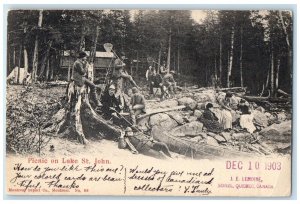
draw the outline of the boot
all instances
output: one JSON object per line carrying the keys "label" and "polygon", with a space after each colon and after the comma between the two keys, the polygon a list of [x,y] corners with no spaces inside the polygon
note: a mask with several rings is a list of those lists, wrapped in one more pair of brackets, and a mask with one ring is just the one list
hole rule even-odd
{"label": "boot", "polygon": [[90,95],[91,93],[91,98],[96,106],[98,107],[102,106],[101,102],[97,99],[96,89],[92,89],[94,90],[91,90]]}

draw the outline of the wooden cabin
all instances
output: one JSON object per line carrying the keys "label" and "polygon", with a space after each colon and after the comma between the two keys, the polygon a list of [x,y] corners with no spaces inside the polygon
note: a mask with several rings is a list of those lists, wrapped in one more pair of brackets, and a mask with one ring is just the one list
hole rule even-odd
{"label": "wooden cabin", "polygon": [[[110,52],[103,52],[97,51],[96,54],[94,62],[94,79],[95,83],[104,83],[105,78],[107,70],[109,67],[113,67],[113,63],[115,59],[115,57],[114,53]],[[61,71],[60,72],[61,77],[64,81],[70,79],[72,67],[76,59],[77,58],[72,55],[71,55],[69,50],[65,51],[63,51],[63,53],[61,57],[60,64]],[[86,51],[87,54],[90,55],[90,51]]]}

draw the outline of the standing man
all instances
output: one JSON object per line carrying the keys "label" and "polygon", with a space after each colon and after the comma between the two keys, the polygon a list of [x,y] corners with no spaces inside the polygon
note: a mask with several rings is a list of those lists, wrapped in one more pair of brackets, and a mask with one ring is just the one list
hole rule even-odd
{"label": "standing man", "polygon": [[87,85],[90,89],[90,91],[91,97],[96,106],[101,106],[102,104],[98,101],[96,93],[96,90],[97,86],[91,81],[87,78],[87,56],[86,52],[82,51],[80,51],[78,55],[77,59],[74,63],[73,68],[73,79],[76,86],[82,87],[83,85]]}
{"label": "standing man", "polygon": [[123,51],[121,54],[121,58],[117,58],[114,62],[114,70],[113,77],[116,81],[116,94],[119,95],[121,91],[122,93],[123,91],[124,80],[128,80],[133,86],[138,87],[136,83],[133,79],[131,75],[129,75],[125,69],[126,64],[124,62],[125,58],[125,54]]}
{"label": "standing man", "polygon": [[136,124],[136,117],[142,113],[145,112],[145,101],[144,96],[140,93],[136,87],[133,87],[132,90],[133,95],[132,95],[130,104],[131,102],[130,112],[133,125],[134,127]]}
{"label": "standing man", "polygon": [[152,65],[151,67],[150,65],[146,72],[146,79],[149,85],[150,93],[149,91],[150,95],[153,94],[153,89],[152,80],[153,74],[155,70],[153,71]]}

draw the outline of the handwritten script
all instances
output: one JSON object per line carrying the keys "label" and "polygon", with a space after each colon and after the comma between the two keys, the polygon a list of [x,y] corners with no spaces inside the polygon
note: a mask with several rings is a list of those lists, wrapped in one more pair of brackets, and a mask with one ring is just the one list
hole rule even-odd
{"label": "handwritten script", "polygon": [[9,181],[9,185],[8,192],[17,192],[46,193],[62,193],[67,192],[91,194],[94,192],[94,188],[104,188],[112,189],[120,194],[130,192],[135,192],[140,195],[144,192],[156,194],[163,193],[171,193],[169,194],[179,193],[189,195],[210,195],[212,192],[211,188],[214,181],[214,168],[203,168],[203,171],[183,170],[166,170],[151,165],[147,167],[138,165],[134,166],[92,163],[85,162],[59,163],[54,165],[47,162],[34,164],[30,163],[19,162],[14,164]]}

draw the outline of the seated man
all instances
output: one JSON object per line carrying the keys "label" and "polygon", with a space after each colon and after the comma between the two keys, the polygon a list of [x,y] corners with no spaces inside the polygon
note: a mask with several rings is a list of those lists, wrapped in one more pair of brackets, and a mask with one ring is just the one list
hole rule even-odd
{"label": "seated man", "polygon": [[104,93],[101,99],[102,104],[102,108],[101,108],[103,115],[105,119],[111,119],[114,114],[116,114],[116,111],[119,112],[122,110],[122,107],[120,103],[115,96],[115,91],[116,89],[114,85],[110,85],[110,86]]}
{"label": "seated man", "polygon": [[87,63],[88,65],[87,58],[87,54],[83,51],[81,51],[78,56],[77,60],[74,62],[73,69],[73,78],[75,85],[81,87],[85,84],[86,85],[90,88],[90,91],[91,97],[96,106],[101,106],[101,103],[98,101],[96,91],[97,86],[91,81],[87,78]]}
{"label": "seated man", "polygon": [[146,155],[153,156],[157,157],[160,152],[163,152],[166,156],[171,157],[172,157],[168,147],[165,143],[161,142],[155,141],[150,137],[142,133],[134,133],[130,127],[126,127],[125,133],[122,133],[120,138],[119,139],[119,148],[124,150],[127,146],[131,151],[132,153],[136,154],[141,153]]}
{"label": "seated man", "polygon": [[[176,81],[175,83],[174,77],[175,71],[171,70],[173,71],[171,71],[163,77],[163,85],[166,89],[167,90],[172,94],[176,94]],[[163,95],[165,94],[165,90],[162,91],[164,92]]]}
{"label": "seated man", "polygon": [[131,97],[130,105],[131,103],[130,111],[132,122],[135,127],[136,124],[136,117],[142,113],[145,112],[145,101],[144,96],[140,93],[136,87],[133,87],[132,90],[133,95]]}
{"label": "seated man", "polygon": [[[150,85],[151,83],[150,90],[150,94],[154,94],[154,93],[153,89],[156,88],[160,88],[161,92],[161,94],[163,93],[162,78],[160,74],[157,74],[155,70],[154,71],[152,75],[152,77],[150,77]],[[161,97],[163,96],[162,94]]]}

